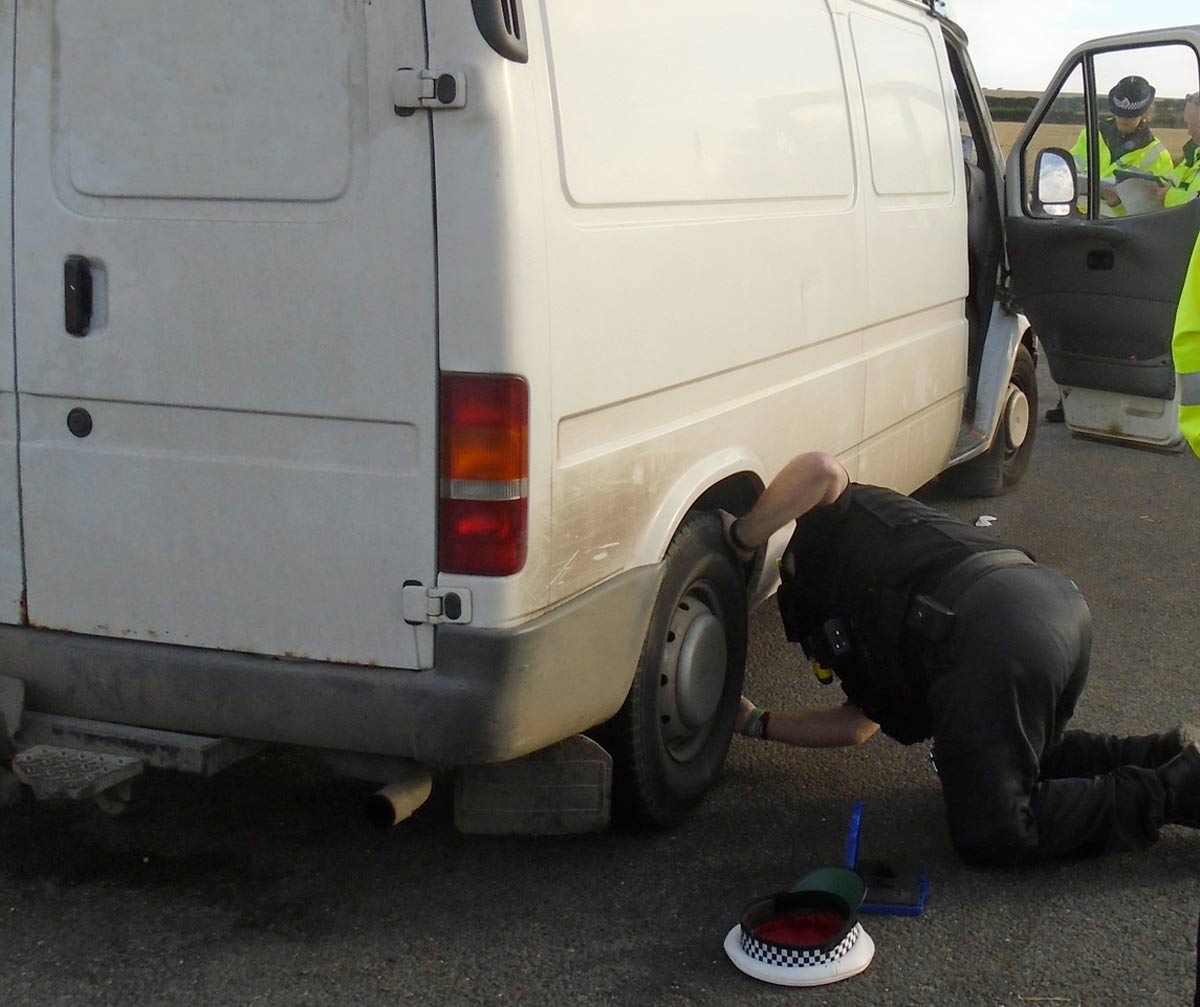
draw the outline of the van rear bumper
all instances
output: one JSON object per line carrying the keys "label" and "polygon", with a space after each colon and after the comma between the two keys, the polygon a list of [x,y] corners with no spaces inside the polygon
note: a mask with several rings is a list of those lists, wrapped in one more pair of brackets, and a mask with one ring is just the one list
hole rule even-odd
{"label": "van rear bumper", "polygon": [[602,722],[618,710],[631,683],[662,574],[661,563],[624,573],[520,627],[503,630],[444,625],[437,630],[435,669],[425,671],[326,664],[0,625],[0,675],[25,681],[27,709],[116,723],[303,746],[406,757],[438,767],[501,761],[525,755]]}

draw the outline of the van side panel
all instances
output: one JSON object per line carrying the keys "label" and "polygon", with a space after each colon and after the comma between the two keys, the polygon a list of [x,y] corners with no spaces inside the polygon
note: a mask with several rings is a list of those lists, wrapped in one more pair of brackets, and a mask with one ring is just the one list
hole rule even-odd
{"label": "van side panel", "polygon": [[661,557],[663,504],[683,478],[723,449],[739,450],[751,471],[771,473],[795,452],[816,447],[850,454],[862,438],[865,225],[860,213],[850,112],[831,12],[822,0],[772,0],[732,9],[718,3],[542,0],[553,119],[545,122],[545,177],[560,184],[547,190],[551,348],[557,436],[551,600],[565,598],[620,570]]}
{"label": "van side panel", "polygon": [[954,119],[954,99],[939,23],[896,3],[849,3],[847,20],[866,127],[867,142],[864,193],[868,224],[866,294],[874,324],[863,336],[867,361],[863,451],[860,456],[859,479],[910,491],[941,470],[948,461],[960,420],[967,379],[967,330],[964,309],[968,283],[963,171]]}
{"label": "van side panel", "polygon": [[[11,119],[0,131],[0,623],[15,623],[21,620],[24,587],[19,518],[15,381],[15,349],[13,341],[11,156],[12,126]],[[0,107],[7,115],[12,109],[13,56],[15,0],[0,0]]]}

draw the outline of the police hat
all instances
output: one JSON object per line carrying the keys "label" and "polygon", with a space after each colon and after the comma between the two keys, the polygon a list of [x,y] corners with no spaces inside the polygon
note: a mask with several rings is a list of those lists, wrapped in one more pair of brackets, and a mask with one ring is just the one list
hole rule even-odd
{"label": "police hat", "polygon": [[739,922],[727,934],[723,945],[727,955],[739,970],[756,979],[773,984],[796,987],[824,985],[857,975],[870,966],[876,946],[856,918],[865,893],[865,882],[852,869],[831,867],[815,870],[787,891],[759,898],[746,907]]}
{"label": "police hat", "polygon": [[1156,92],[1147,80],[1139,76],[1127,76],[1119,81],[1110,91],[1108,96],[1110,109],[1115,116],[1123,118],[1135,118],[1143,115],[1152,103]]}

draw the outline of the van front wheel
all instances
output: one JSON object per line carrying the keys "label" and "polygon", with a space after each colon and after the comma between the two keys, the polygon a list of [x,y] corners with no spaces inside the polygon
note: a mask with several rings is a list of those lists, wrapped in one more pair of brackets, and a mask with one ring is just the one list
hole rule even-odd
{"label": "van front wheel", "polygon": [[678,824],[713,785],[719,774],[730,743],[744,676],[747,629],[746,589],[743,574],[725,545],[720,521],[714,514],[697,512],[685,518],[666,552],[666,569],[631,689],[621,710],[601,731],[614,760],[614,798],[618,808],[637,820],[660,828]]}
{"label": "van front wheel", "polygon": [[948,471],[945,475],[952,490],[971,497],[991,497],[1006,493],[1017,485],[1026,470],[1033,450],[1038,412],[1038,400],[1036,366],[1032,355],[1026,346],[1019,345],[998,425],[991,446],[985,453]]}

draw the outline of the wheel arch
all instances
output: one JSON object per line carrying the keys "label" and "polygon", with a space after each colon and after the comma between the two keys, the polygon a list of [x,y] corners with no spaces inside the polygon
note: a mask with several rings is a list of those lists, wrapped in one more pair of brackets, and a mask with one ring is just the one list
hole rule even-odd
{"label": "wheel arch", "polygon": [[1027,348],[1031,355],[1036,366],[1039,360],[1038,344],[1032,326],[1027,324],[1021,336],[1021,344]]}
{"label": "wheel arch", "polygon": [[751,451],[737,448],[727,448],[698,462],[682,474],[664,496],[643,534],[638,553],[646,562],[658,562],[663,558],[676,532],[688,515],[693,511],[721,509],[740,515],[749,510],[765,487],[762,463]]}

